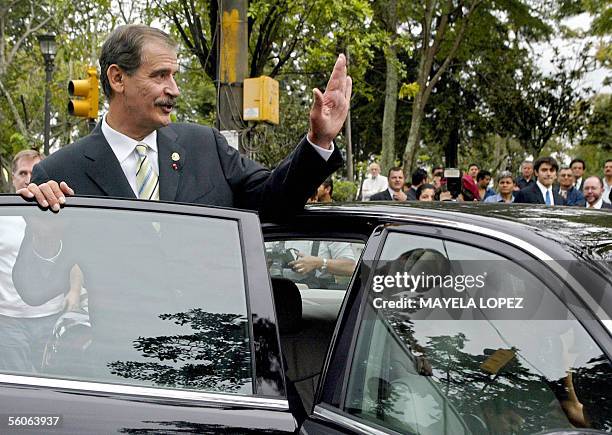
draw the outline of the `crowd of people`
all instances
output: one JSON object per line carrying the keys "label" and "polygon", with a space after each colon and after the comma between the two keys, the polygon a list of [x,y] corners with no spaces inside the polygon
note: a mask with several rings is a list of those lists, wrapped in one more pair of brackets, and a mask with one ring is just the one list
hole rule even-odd
{"label": "crowd of people", "polygon": [[464,173],[446,174],[444,166],[434,166],[430,174],[424,168],[417,168],[412,174],[410,180],[405,180],[403,167],[391,167],[386,176],[380,174],[380,167],[376,162],[369,165],[369,175],[364,181],[360,190],[358,199],[365,201],[472,201],[490,203],[521,203],[544,204],[550,206],[572,206],[599,209],[612,209],[612,159],[607,159],[601,169],[603,177],[596,175],[600,168],[591,169],[590,175],[584,160],[577,158],[572,160],[569,166],[561,166],[553,157],[545,156],[532,161],[526,160],[522,162],[519,176],[515,177],[511,171],[503,170],[498,172],[493,183],[493,174],[475,163],[470,164]]}

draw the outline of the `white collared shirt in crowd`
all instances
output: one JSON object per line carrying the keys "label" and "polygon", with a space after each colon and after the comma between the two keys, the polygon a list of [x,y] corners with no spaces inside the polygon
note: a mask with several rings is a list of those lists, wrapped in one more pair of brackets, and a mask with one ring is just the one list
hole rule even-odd
{"label": "white collared shirt in crowd", "polygon": [[362,201],[368,201],[372,195],[383,191],[388,188],[388,178],[382,175],[378,175],[376,178],[370,177],[366,178],[363,182],[362,189]]}
{"label": "white collared shirt in crowd", "polygon": [[600,197],[598,201],[591,207],[589,203],[587,201],[586,205],[586,208],[601,209],[603,204],[603,198]]}

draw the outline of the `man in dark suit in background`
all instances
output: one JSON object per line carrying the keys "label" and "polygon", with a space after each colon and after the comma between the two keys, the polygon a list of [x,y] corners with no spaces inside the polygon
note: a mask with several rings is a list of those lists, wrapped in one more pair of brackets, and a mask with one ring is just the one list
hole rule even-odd
{"label": "man in dark suit in background", "polygon": [[608,210],[612,209],[612,205],[603,201],[604,184],[602,179],[597,176],[592,176],[587,178],[584,182],[584,194],[586,201],[586,208],[599,209],[604,209]]}
{"label": "man in dark suit in background", "polygon": [[559,166],[554,158],[548,156],[538,158],[534,163],[534,169],[537,176],[536,183],[521,189],[515,196],[515,203],[521,203],[544,204],[552,206],[557,205],[566,205],[562,196],[560,196],[557,189],[553,189],[553,184],[556,179],[557,173]]}
{"label": "man in dark suit in background", "polygon": [[554,185],[554,189],[558,191],[560,195],[564,198],[566,205],[584,207],[586,202],[582,192],[575,188],[573,184],[574,178],[571,168],[565,167],[559,170],[558,175],[558,185]]}
{"label": "man in dark suit in background", "polygon": [[417,168],[411,175],[411,185],[406,192],[407,200],[414,201],[418,200],[418,197],[416,193],[418,188],[424,184],[428,182],[428,176],[427,171],[421,168]]}
{"label": "man in dark suit in background", "polygon": [[570,167],[573,173],[575,179],[575,183],[574,185],[576,189],[582,192],[584,185],[584,180],[583,176],[586,169],[586,164],[583,159],[575,158],[570,163]]}
{"label": "man in dark suit in background", "polygon": [[170,115],[180,93],[174,78],[178,68],[176,43],[164,32],[144,25],[126,25],[114,30],[103,45],[100,58],[102,88],[109,101],[109,110],[91,134],[70,146],[63,148],[35,167],[30,186],[17,192],[26,198],[35,198],[39,204],[57,212],[65,201],[65,195],[79,194],[174,201],[255,209],[266,215],[274,215],[280,208],[289,213],[299,210],[321,182],[341,165],[341,156],[332,143],[345,121],[351,94],[352,82],[346,71],[346,58],[339,56],[324,94],[315,88],[313,106],[310,113],[310,130],[290,156],[271,172],[257,163],[243,157],[227,144],[223,136],[211,128],[192,124],[172,124]]}
{"label": "man in dark suit in background", "polygon": [[388,182],[389,186],[387,190],[378,193],[370,197],[370,201],[406,201],[408,196],[403,192],[404,180],[403,169],[400,167],[392,167],[388,173]]}
{"label": "man in dark suit in background", "polygon": [[533,174],[533,161],[529,160],[526,160],[521,163],[521,176],[517,177],[516,186],[515,190],[520,190],[533,184],[535,184],[535,178]]}

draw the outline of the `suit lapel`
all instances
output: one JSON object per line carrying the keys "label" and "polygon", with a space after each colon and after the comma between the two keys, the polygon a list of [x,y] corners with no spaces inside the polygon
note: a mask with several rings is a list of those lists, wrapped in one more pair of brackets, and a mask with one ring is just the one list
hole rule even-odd
{"label": "suit lapel", "polygon": [[186,151],[176,142],[177,134],[171,129],[166,127],[159,130],[157,136],[158,153],[159,175],[159,188],[160,200],[169,201],[173,201],[176,199],[178,187],[181,177],[182,170],[186,157]]}
{"label": "suit lapel", "polygon": [[540,189],[537,184],[534,184],[533,188],[533,192],[535,195],[538,201],[537,203],[540,204],[545,204],[545,200],[543,195]]}
{"label": "suit lapel", "polygon": [[88,142],[84,149],[85,165],[84,171],[89,177],[106,195],[114,197],[135,198],[135,194],[130,186],[116,157],[101,131],[101,124],[99,123],[88,138]]}

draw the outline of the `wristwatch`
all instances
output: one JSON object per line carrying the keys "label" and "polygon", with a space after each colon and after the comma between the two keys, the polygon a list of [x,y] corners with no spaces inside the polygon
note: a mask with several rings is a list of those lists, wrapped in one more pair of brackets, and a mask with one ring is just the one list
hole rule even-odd
{"label": "wristwatch", "polygon": [[321,271],[326,271],[327,269],[327,258],[323,258],[323,264],[320,268]]}

